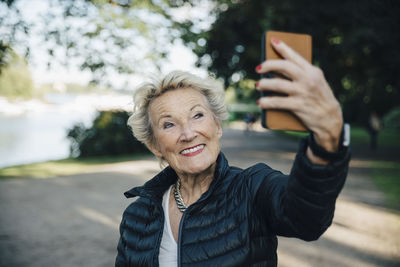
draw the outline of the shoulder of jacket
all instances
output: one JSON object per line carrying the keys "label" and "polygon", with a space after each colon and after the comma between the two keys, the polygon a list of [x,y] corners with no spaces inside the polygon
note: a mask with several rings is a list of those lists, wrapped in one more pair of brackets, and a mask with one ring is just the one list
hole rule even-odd
{"label": "shoulder of jacket", "polygon": [[[267,176],[272,173],[277,171],[267,165],[263,163],[258,163],[245,169],[240,168],[232,166],[230,166],[228,171],[226,174],[225,182],[228,182],[228,180],[239,182],[239,181],[243,182],[247,180],[256,176]],[[242,179],[236,179],[239,175]]]}
{"label": "shoulder of jacket", "polygon": [[266,164],[264,163],[258,163],[256,164],[251,166],[245,169],[243,172],[246,176],[253,176],[258,174],[262,174],[265,175],[273,172],[276,171]]}
{"label": "shoulder of jacket", "polygon": [[140,216],[140,217],[149,216],[149,213],[152,213],[155,208],[156,205],[150,199],[143,197],[137,197],[133,202],[128,205],[123,214],[123,217]]}
{"label": "shoulder of jacket", "polygon": [[251,193],[255,195],[258,191],[261,185],[264,181],[271,181],[274,179],[272,178],[280,177],[283,175],[280,171],[273,169],[269,166],[266,164],[262,163],[258,163],[252,166],[251,166],[243,171],[243,174],[244,182]]}

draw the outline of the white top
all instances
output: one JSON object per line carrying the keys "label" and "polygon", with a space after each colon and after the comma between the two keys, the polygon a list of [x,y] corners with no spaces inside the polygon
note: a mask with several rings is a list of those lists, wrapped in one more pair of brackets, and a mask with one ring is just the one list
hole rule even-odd
{"label": "white top", "polygon": [[177,244],[173,236],[170,224],[169,213],[169,198],[171,189],[173,185],[171,187],[165,192],[163,196],[162,205],[164,212],[164,217],[165,219],[164,224],[164,228],[161,242],[160,246],[159,257],[159,267],[168,267],[177,266]]}

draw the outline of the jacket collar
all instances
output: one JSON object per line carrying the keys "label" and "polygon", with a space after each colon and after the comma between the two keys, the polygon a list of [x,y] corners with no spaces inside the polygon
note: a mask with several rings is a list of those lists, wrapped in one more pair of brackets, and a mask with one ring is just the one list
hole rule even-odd
{"label": "jacket collar", "polygon": [[[177,175],[175,171],[169,166],[151,179],[142,186],[138,187],[135,187],[128,191],[123,194],[128,198],[139,196],[153,199],[157,199],[161,201],[164,193],[171,185],[175,183],[177,179]],[[217,166],[215,172],[214,179],[211,184],[209,189],[202,197],[206,197],[212,193],[217,185],[223,180],[229,167],[228,162],[222,152],[220,152],[217,159]]]}

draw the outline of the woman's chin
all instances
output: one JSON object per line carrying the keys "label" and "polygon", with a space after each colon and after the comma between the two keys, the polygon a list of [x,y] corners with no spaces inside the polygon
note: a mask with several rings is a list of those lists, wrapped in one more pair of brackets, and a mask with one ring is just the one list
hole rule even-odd
{"label": "woman's chin", "polygon": [[170,165],[178,174],[196,176],[201,175],[203,172],[206,176],[210,170],[216,163],[217,158],[218,154],[214,155],[210,155],[209,153],[204,153],[204,151],[196,156],[190,157],[184,157],[182,156],[178,158],[174,158],[170,163]]}

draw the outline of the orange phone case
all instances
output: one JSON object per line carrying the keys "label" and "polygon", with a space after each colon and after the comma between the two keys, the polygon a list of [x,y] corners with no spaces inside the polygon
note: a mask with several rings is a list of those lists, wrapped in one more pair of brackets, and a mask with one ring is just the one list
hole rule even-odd
{"label": "orange phone case", "polygon": [[[262,44],[263,42],[263,61],[270,59],[283,59],[273,48],[271,44],[271,38],[276,38],[284,42],[309,62],[311,63],[312,59],[312,39],[310,35],[306,34],[289,33],[285,32],[269,31],[264,34]],[[262,110],[262,126],[269,129],[278,130],[307,131],[308,130],[298,117],[291,112],[283,110]],[[262,77],[272,78],[283,75],[270,73]],[[263,92],[263,96],[277,95],[276,93],[268,92]]]}

